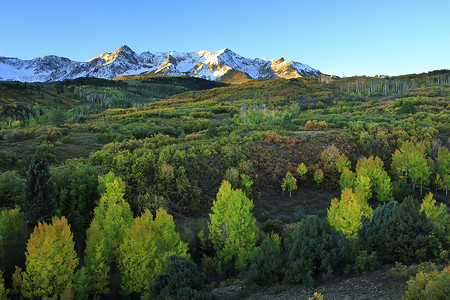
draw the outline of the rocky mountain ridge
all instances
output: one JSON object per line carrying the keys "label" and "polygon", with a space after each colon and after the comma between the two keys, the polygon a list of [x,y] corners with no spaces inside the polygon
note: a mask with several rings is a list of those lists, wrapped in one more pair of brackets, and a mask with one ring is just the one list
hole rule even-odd
{"label": "rocky mountain ridge", "polygon": [[38,82],[52,82],[83,77],[92,77],[108,79],[126,75],[138,75],[142,74],[176,76],[192,76],[211,80],[229,82],[240,82],[252,79],[296,78],[304,76],[319,76],[321,72],[307,65],[282,58],[275,60],[260,58],[251,59],[240,56],[228,48],[212,53],[207,51],[185,52],[144,52],[140,54],[135,53],[130,47],[123,45],[113,53],[104,53],[96,57],[84,62],[73,61],[67,58],[52,55],[40,57],[30,60],[23,60],[16,58],[0,57],[0,80],[7,81]]}

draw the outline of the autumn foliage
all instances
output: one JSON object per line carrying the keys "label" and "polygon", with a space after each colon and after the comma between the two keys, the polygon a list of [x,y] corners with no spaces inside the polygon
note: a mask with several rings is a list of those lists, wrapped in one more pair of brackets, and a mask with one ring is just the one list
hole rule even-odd
{"label": "autumn foliage", "polygon": [[70,299],[72,295],[74,271],[78,264],[78,259],[74,248],[74,244],[70,228],[65,217],[59,218],[53,217],[51,224],[44,223],[40,223],[36,226],[27,243],[26,262],[26,270],[23,277],[23,293],[25,297],[35,299],[33,298],[48,299],[53,298]]}

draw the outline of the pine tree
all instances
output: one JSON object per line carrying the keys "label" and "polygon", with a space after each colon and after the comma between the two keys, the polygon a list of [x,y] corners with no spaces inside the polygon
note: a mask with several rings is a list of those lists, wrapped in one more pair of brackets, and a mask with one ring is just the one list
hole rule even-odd
{"label": "pine tree", "polygon": [[37,152],[33,159],[30,162],[25,190],[23,209],[25,213],[25,217],[30,225],[35,225],[39,222],[51,222],[52,216],[56,215],[57,204],[53,196],[53,186],[50,180],[50,175],[49,166],[46,160],[41,153]]}

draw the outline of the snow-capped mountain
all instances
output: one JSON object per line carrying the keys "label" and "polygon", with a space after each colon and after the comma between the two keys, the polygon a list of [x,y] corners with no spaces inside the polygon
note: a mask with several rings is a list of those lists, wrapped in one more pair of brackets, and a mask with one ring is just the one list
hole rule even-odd
{"label": "snow-capped mountain", "polygon": [[82,77],[92,77],[109,79],[125,75],[132,75],[145,74],[177,76],[181,75],[197,77],[212,80],[228,82],[236,82],[261,78],[269,79],[280,78],[295,78],[305,76],[317,76],[321,73],[307,65],[290,60],[286,61],[282,58],[275,60],[261,58],[251,59],[243,57],[226,48],[213,53],[207,51],[185,52],[158,52],[154,53],[146,52],[137,55],[129,46],[124,45],[112,53],[106,53],[84,62],[78,62],[65,58],[51,55],[40,57],[30,60],[23,60],[16,58],[0,57],[0,80],[31,82],[51,82]]}

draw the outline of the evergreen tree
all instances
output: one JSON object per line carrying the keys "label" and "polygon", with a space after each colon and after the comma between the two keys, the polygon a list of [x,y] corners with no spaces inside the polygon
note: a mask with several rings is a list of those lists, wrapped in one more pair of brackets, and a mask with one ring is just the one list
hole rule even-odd
{"label": "evergreen tree", "polygon": [[287,241],[288,264],[285,281],[293,283],[302,283],[310,285],[314,283],[316,279],[332,277],[343,273],[344,268],[350,261],[351,244],[344,234],[333,227],[325,219],[321,219],[315,215],[311,215],[303,219],[292,234],[292,238]]}
{"label": "evergreen tree", "polygon": [[141,299],[159,299],[201,299],[205,300],[212,299],[217,299],[206,284],[206,278],[204,274],[199,272],[195,263],[191,262],[187,258],[175,255],[172,255],[167,258],[167,267],[164,274],[158,275],[151,285],[148,294]]}
{"label": "evergreen tree", "polygon": [[0,266],[6,271],[8,275],[13,272],[15,265],[22,265],[24,261],[25,246],[27,237],[26,232],[26,226],[24,220],[24,215],[19,208],[8,210],[3,210],[0,215]]}
{"label": "evergreen tree", "polygon": [[50,175],[49,166],[46,160],[41,153],[37,152],[33,159],[30,162],[24,196],[23,209],[25,213],[25,217],[30,225],[35,225],[39,222],[51,222],[52,216],[56,215],[57,204],[53,196],[53,186],[50,180]]}
{"label": "evergreen tree", "polygon": [[9,208],[15,208],[13,207],[18,206],[22,203],[24,192],[25,180],[19,177],[15,171],[7,171],[2,173],[0,177],[0,207]]}
{"label": "evergreen tree", "polygon": [[437,257],[439,253],[440,241],[436,238],[433,225],[431,221],[427,219],[425,212],[420,212],[420,207],[417,201],[411,197],[407,197],[400,205],[398,209],[395,213],[385,224],[380,230],[376,247],[376,251],[384,262],[390,262],[399,261],[410,264],[410,263],[423,261]]}
{"label": "evergreen tree", "polygon": [[249,283],[253,283],[262,286],[267,285],[271,285],[277,283],[281,277],[281,270],[282,264],[279,246],[270,238],[266,238],[259,247],[255,248],[254,252],[250,258],[250,265],[249,270],[247,274],[247,279]]}

